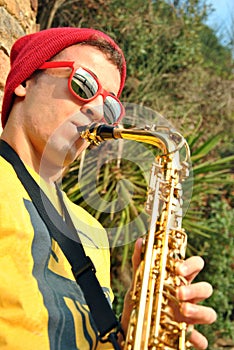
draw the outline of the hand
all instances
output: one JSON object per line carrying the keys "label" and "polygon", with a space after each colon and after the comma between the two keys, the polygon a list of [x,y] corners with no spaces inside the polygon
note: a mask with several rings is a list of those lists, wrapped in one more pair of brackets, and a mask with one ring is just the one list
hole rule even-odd
{"label": "hand", "polygon": [[[182,286],[178,288],[177,296],[181,302],[181,308],[174,311],[176,319],[180,322],[185,322],[188,324],[212,324],[216,319],[216,312],[211,308],[196,304],[199,302],[211,296],[213,290],[211,285],[206,282],[201,282],[190,284],[202,269],[204,266],[204,260],[200,257],[192,257],[177,265],[176,270],[178,274],[186,278],[189,284],[186,286]],[[123,329],[126,332],[132,307],[131,293],[132,285],[125,297],[124,307],[121,321]],[[189,339],[195,348],[203,350],[207,348],[208,344],[207,339],[200,333],[194,329],[193,329]],[[134,276],[141,260],[142,239],[138,239],[136,242],[134,252],[132,257],[133,273]]]}
{"label": "hand", "polygon": [[[212,287],[209,283],[205,282],[199,282],[193,284],[189,284],[186,286],[182,286],[178,288],[177,297],[182,302],[180,310],[180,314],[178,317],[179,321],[183,321],[189,324],[209,324],[213,323],[216,319],[216,313],[212,308],[196,304],[206,299],[211,296],[213,291]],[[176,270],[178,274],[186,278],[189,283],[191,283],[198,274],[204,267],[204,262],[202,258],[197,256],[198,257],[192,257],[186,260],[182,263],[178,264]],[[206,349],[208,345],[207,339],[200,333],[194,329],[193,330],[189,339],[195,348],[200,349]]]}

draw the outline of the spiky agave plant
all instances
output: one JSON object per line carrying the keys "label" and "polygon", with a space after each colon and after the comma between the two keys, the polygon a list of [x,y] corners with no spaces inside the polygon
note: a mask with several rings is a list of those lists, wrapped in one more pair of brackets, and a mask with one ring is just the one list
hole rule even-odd
{"label": "spiky agave plant", "polygon": [[[85,157],[72,165],[63,181],[63,187],[72,201],[82,206],[101,222],[107,230],[112,247],[122,246],[123,256],[122,263],[126,262],[128,244],[147,231],[147,215],[144,211],[144,204],[146,199],[147,185],[152,157],[152,150],[146,145],[138,147],[134,141],[115,141],[105,142],[95,149],[91,149]],[[215,157],[212,152],[217,148],[224,135],[220,134],[210,137],[206,142],[201,142],[202,134],[188,136],[187,140],[192,151],[191,161],[192,165],[192,196],[190,204],[183,221],[183,226],[188,233],[201,235],[208,238],[213,231],[205,223],[204,211],[201,210],[202,204],[207,200],[208,196],[220,194],[223,190],[224,186],[232,183],[231,166],[234,159],[233,155],[220,158]],[[191,240],[188,246],[192,249],[196,249]]]}

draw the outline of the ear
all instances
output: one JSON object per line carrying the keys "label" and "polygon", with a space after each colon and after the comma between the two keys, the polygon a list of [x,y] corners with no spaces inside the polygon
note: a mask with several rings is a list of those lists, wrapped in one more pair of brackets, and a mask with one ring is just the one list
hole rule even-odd
{"label": "ear", "polygon": [[19,85],[15,88],[14,93],[17,95],[15,96],[24,97],[26,94],[26,88],[22,85],[24,84],[21,84]]}

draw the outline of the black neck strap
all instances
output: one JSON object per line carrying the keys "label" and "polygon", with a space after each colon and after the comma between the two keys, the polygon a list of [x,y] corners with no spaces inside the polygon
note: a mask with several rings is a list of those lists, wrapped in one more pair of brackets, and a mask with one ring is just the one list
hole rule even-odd
{"label": "black neck strap", "polygon": [[0,139],[0,155],[12,165],[18,177],[27,191],[40,216],[46,225],[52,238],[56,240],[70,264],[76,281],[82,290],[100,335],[100,341],[111,341],[115,349],[120,349],[117,340],[117,332],[122,330],[120,325],[103,292],[95,273],[95,268],[90,258],[86,255],[76,230],[73,223],[68,225],[62,218],[48,198],[30,174],[16,152],[4,141]]}

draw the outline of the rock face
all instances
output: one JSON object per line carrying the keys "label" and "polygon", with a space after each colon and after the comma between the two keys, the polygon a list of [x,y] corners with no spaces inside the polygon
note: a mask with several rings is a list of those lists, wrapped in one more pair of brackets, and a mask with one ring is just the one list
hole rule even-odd
{"label": "rock face", "polygon": [[10,50],[12,45],[15,41],[17,39],[25,34],[31,33],[40,30],[36,24],[36,18],[38,2],[37,0],[0,0],[0,108],[1,110],[2,99],[4,87],[5,80],[9,70],[10,65],[9,58]]}

